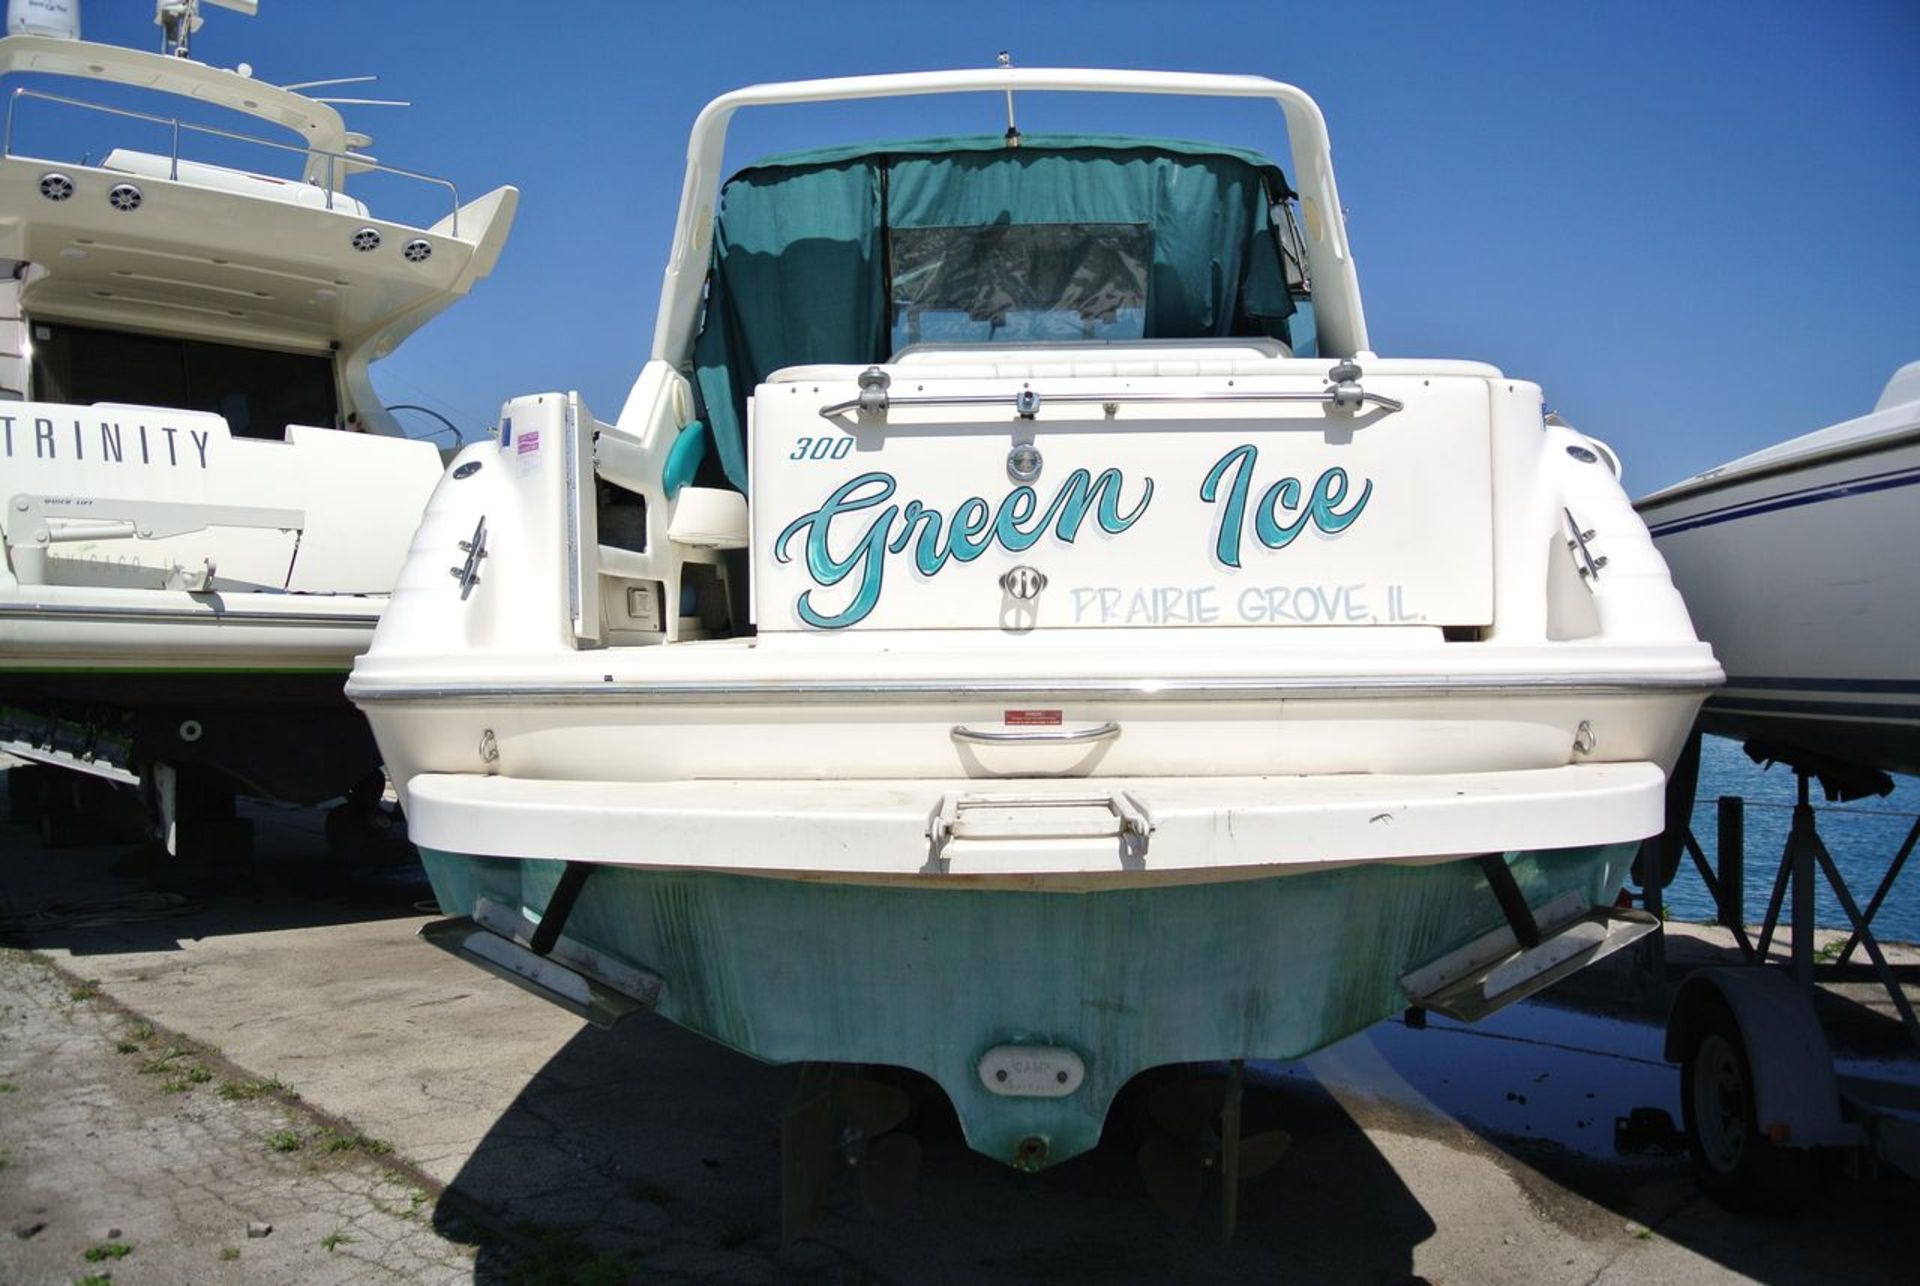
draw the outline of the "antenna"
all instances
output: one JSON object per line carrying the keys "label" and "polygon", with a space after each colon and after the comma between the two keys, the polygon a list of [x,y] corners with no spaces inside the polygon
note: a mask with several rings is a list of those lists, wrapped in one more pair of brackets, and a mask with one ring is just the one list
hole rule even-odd
{"label": "antenna", "polygon": [[321,79],[284,85],[279,87],[291,91],[302,91],[308,89],[374,82],[378,79],[377,75],[352,76]]}
{"label": "antenna", "polygon": [[[1008,125],[1004,136],[1006,144],[1009,148],[1019,148],[1022,137],[1015,122],[1015,113],[1012,89],[1005,91]],[[1011,68],[1013,64],[1011,52],[1004,49],[997,54],[997,63],[1002,68]]]}
{"label": "antenna", "polygon": [[[296,92],[319,88],[371,83],[379,79],[375,74],[321,79],[284,85],[280,88]],[[335,105],[409,107],[413,105],[410,100],[392,100],[352,97],[313,96],[313,101]]]}
{"label": "antenna", "polygon": [[[198,11],[202,0],[155,0],[155,23],[162,28],[162,54],[187,58],[191,37],[205,22]],[[250,16],[258,14],[258,0],[205,0],[211,4]]]}

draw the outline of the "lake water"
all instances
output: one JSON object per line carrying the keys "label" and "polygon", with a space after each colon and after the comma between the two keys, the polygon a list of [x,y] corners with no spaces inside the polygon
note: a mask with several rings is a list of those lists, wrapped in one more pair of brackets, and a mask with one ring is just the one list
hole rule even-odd
{"label": "lake water", "polygon": [[[1716,798],[1725,794],[1745,797],[1745,915],[1750,924],[1762,920],[1784,846],[1796,793],[1795,777],[1784,765],[1766,769],[1751,761],[1737,742],[1713,736],[1705,737],[1692,831],[1710,862],[1716,861],[1718,839]],[[1862,911],[1920,814],[1920,779],[1894,774],[1895,789],[1890,795],[1843,804],[1825,804],[1816,779],[1812,791],[1820,833]],[[1920,853],[1910,859],[1872,925],[1877,936],[1888,941],[1920,942]],[[1684,858],[1665,899],[1669,915],[1678,919],[1703,920],[1715,918],[1715,905],[1691,860]],[[1823,875],[1817,878],[1817,922],[1823,928],[1845,929],[1849,926]]]}

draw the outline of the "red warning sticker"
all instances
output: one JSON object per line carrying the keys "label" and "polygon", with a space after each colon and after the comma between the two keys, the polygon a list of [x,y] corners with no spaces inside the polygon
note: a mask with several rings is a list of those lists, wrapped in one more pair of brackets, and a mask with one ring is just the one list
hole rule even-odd
{"label": "red warning sticker", "polygon": [[1025,727],[1061,726],[1063,722],[1063,711],[1056,709],[1051,710],[1004,710],[1004,726]]}

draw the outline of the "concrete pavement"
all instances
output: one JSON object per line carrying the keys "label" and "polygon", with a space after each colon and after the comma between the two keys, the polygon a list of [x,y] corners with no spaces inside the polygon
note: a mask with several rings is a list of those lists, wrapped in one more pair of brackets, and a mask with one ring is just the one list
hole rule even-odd
{"label": "concrete pavement", "polygon": [[[911,1204],[886,1222],[868,1218],[849,1179],[813,1238],[783,1252],[778,1242],[777,1124],[794,1072],[765,1067],[645,1015],[603,1033],[416,941],[426,886],[411,872],[347,875],[324,851],[316,814],[256,809],[262,852],[251,888],[169,904],[138,901],[147,876],[123,849],[45,851],[21,828],[0,828],[0,917],[31,924],[30,944],[128,1009],[218,1050],[253,1078],[276,1078],[418,1167],[434,1199],[431,1218],[417,1221],[440,1246],[403,1249],[399,1280],[573,1281],[882,1282],[1786,1282],[1909,1280],[1920,1244],[1910,1191],[1837,1178],[1805,1215],[1770,1223],[1732,1218],[1700,1196],[1677,1157],[1619,1158],[1611,1150],[1613,1118],[1638,1105],[1677,1111],[1677,1075],[1660,1061],[1655,1028],[1530,1003],[1485,1029],[1378,1027],[1294,1067],[1260,1069],[1260,1104],[1295,1136],[1287,1160],[1245,1191],[1240,1236],[1221,1248],[1210,1201],[1189,1228],[1171,1227],[1145,1199],[1128,1147],[1111,1146],[1035,1177],[1019,1174],[970,1152],[929,1112],[925,1163]],[[0,1177],[0,1217],[13,1221],[21,1169],[35,1192],[80,1200],[94,1178],[45,1167],[36,1131],[0,1103],[0,1140],[16,1157]],[[232,1235],[183,1212],[165,1239],[213,1255]],[[171,1105],[138,1099],[115,1130],[143,1131]],[[102,1055],[56,1047],[35,1056],[48,1066],[84,1067]],[[344,1217],[338,1194],[313,1195],[313,1225]],[[130,1256],[114,1280],[217,1280],[211,1276],[135,1276]],[[0,1241],[0,1279],[9,1260],[20,1247]]]}

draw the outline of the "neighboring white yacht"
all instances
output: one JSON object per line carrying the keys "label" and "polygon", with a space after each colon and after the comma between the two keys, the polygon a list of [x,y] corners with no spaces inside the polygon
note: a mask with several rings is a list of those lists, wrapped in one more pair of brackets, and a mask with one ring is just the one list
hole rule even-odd
{"label": "neighboring white yacht", "polygon": [[1637,503],[1699,626],[1728,670],[1727,686],[1707,700],[1700,718],[1705,731],[1891,771],[1920,774],[1920,670],[1911,641],[1920,633],[1920,581],[1904,553],[1920,541],[1920,513],[1910,489],[1920,484],[1920,361],[1895,372],[1870,413],[1763,449],[1645,497]]}
{"label": "neighboring white yacht", "polygon": [[[907,1066],[939,1082],[977,1150],[1034,1170],[1091,1147],[1121,1085],[1156,1065],[1299,1056],[1415,1003],[1473,1016],[1548,983],[1649,927],[1644,914],[1610,909],[1639,839],[1661,829],[1664,774],[1719,673],[1599,443],[1543,418],[1541,389],[1484,364],[1373,353],[1319,109],[1300,89],[1258,77],[1004,68],[758,86],[716,99],[697,118],[652,352],[616,423],[600,423],[574,393],[508,402],[498,441],[467,447],[432,501],[388,610],[348,689],[370,717],[448,921],[431,935],[601,1019],[642,1006],[767,1061]],[[1285,114],[1292,171],[1234,147],[1146,138],[1018,133],[835,147],[762,161],[719,183],[726,125],[740,108],[909,94],[1145,93],[1260,100]],[[865,1148],[905,1107],[809,1078],[787,1126],[791,1213],[808,1209],[809,1150]],[[1177,1198],[1180,1160],[1245,1173],[1235,1081],[1217,1096],[1155,1096],[1155,1121],[1186,1122],[1142,1155]]]}
{"label": "neighboring white yacht", "polygon": [[[348,793],[378,800],[377,750],[340,689],[351,661],[367,644],[443,461],[434,442],[408,438],[372,388],[368,368],[493,270],[518,200],[509,186],[462,205],[451,183],[379,163],[330,103],[185,57],[195,5],[161,4],[170,51],[148,52],[45,34],[0,39],[0,83],[7,91],[0,161],[0,498],[5,557],[0,569],[0,749],[147,786],[177,850],[202,815],[209,835],[227,834],[234,791],[311,804]],[[381,218],[347,190],[383,174],[391,194],[439,212],[422,227]],[[72,144],[84,138],[158,140],[164,151]],[[240,124],[208,125],[209,108]]]}

